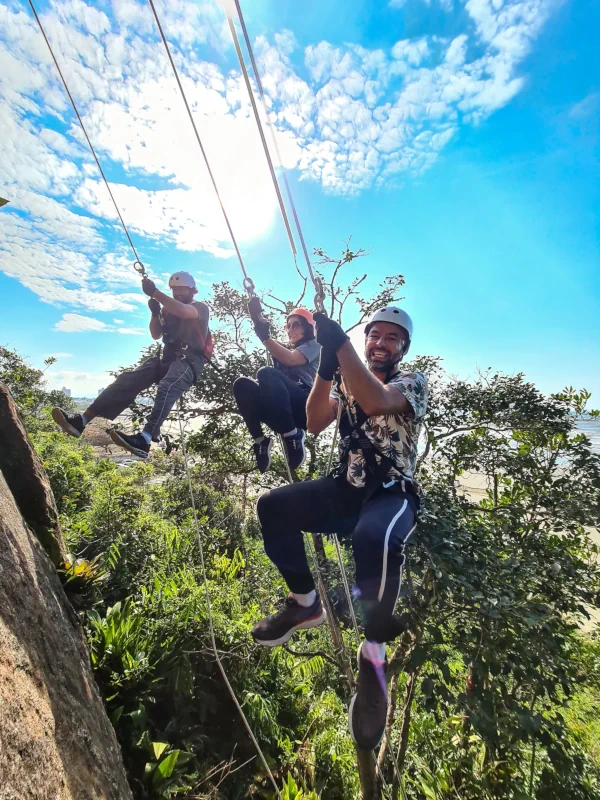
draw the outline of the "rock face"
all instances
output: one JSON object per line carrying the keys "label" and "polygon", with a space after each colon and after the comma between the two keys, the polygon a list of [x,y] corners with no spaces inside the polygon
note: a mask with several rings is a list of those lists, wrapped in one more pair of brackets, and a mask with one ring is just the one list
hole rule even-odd
{"label": "rock face", "polygon": [[0,383],[0,469],[26,522],[36,535],[55,566],[59,566],[65,559],[66,551],[58,520],[58,512],[48,479],[41,462],[31,445],[14,400],[6,386]]}
{"label": "rock face", "polygon": [[[115,734],[107,717],[92,674],[86,642],[51,562],[37,538],[27,526],[4,476],[0,472],[0,800],[129,800],[131,796]],[[12,484],[18,486],[33,518],[44,521],[39,508],[32,508],[33,500],[46,502],[48,491],[46,477],[39,462],[30,474],[12,475]],[[18,463],[35,464],[35,458],[25,435]],[[17,427],[18,417],[10,423]],[[64,545],[57,540],[59,551]],[[25,443],[31,452],[25,453]]]}

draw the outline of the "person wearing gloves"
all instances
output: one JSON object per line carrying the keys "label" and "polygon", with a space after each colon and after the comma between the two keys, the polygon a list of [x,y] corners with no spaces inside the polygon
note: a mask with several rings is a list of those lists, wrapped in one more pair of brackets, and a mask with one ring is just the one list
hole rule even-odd
{"label": "person wearing gloves", "polygon": [[69,436],[80,437],[89,422],[96,417],[114,420],[134,401],[140,392],[158,384],[155,401],[142,433],[130,435],[118,430],[110,430],[110,436],[115,443],[141,458],[148,458],[151,440],[158,441],[161,427],[176,402],[197,380],[212,351],[212,341],[209,329],[209,309],[205,303],[194,301],[197,289],[193,275],[180,271],[173,274],[169,280],[170,296],[158,290],[153,281],[146,277],[142,280],[142,289],[149,298],[148,304],[151,314],[149,329],[154,340],[162,338],[164,344],[162,355],[149,358],[136,368],[121,373],[111,385],[104,389],[84,413],[70,415],[55,407],[52,412],[53,419]]}
{"label": "person wearing gloves", "polygon": [[270,337],[270,324],[262,315],[262,310],[258,296],[249,300],[249,311],[256,333],[272,357],[274,366],[260,368],[255,380],[242,376],[233,383],[233,393],[239,410],[254,441],[253,447],[258,470],[263,474],[270,468],[273,439],[263,433],[262,424],[266,424],[271,430],[283,436],[288,463],[291,470],[299,468],[305,461],[306,402],[313,384],[319,360],[320,347],[315,338],[313,315],[304,308],[296,308],[287,316],[286,327],[289,344],[283,344]]}
{"label": "person wearing gloves", "polygon": [[[387,662],[385,645],[403,630],[403,619],[394,613],[401,585],[405,543],[414,531],[419,501],[414,481],[417,455],[417,443],[427,406],[428,391],[426,377],[420,372],[401,371],[399,364],[411,345],[413,326],[409,315],[399,307],[385,306],[371,315],[365,329],[365,365],[341,326],[321,313],[315,315],[316,337],[322,348],[317,377],[307,403],[308,430],[316,435],[332,424],[341,409],[339,462],[330,476],[271,489],[258,499],[257,512],[267,555],[279,570],[291,592],[276,613],[261,620],[252,630],[256,643],[270,647],[286,643],[297,630],[321,625],[326,618],[306,557],[303,532],[331,533],[351,530],[353,554],[355,559],[357,592],[363,611],[365,637],[358,652],[359,672],[357,690],[349,705],[350,732],[358,747],[367,751],[376,747],[384,733],[387,709]],[[341,375],[339,386],[331,383],[338,368]]]}

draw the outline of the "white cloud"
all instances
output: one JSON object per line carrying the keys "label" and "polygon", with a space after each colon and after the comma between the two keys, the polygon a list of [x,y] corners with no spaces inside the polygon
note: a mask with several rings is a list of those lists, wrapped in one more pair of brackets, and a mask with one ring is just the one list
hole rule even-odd
{"label": "white cloud", "polygon": [[58,352],[56,353],[51,353],[44,356],[44,359],[51,358],[59,359],[72,358],[74,354],[63,352]]}
{"label": "white cloud", "polygon": [[[122,289],[139,286],[139,279],[131,268],[132,254],[124,249],[116,214],[71,111],[40,33],[29,15],[0,4],[0,95],[7,109],[0,118],[3,157],[0,167],[0,183],[11,200],[11,212],[0,219],[1,269],[36,293],[45,302],[105,311],[131,311],[134,307]],[[218,257],[230,257],[233,252],[224,221],[162,47],[144,37],[155,30],[146,4],[114,1],[113,17],[79,0],[64,0],[41,16],[108,175],[111,163],[122,165],[127,178],[111,185],[143,258],[145,240],[186,250],[204,250]],[[240,244],[266,232],[275,218],[275,198],[258,138],[238,76],[226,76],[218,66],[201,60],[191,52],[182,66],[182,76],[209,155]],[[177,40],[176,51],[197,41],[223,44],[223,14],[209,4],[169,3],[168,19],[169,35]],[[163,182],[162,188],[141,189],[134,186],[139,175]]]}
{"label": "white cloud", "polygon": [[[350,44],[334,46],[327,42],[305,48],[305,62],[311,81],[301,81],[287,55],[259,37],[257,48],[264,73],[273,77],[265,80],[280,130],[293,130],[301,149],[299,167],[305,176],[319,181],[331,191],[353,194],[376,183],[384,184],[388,176],[401,172],[417,176],[433,164],[442,148],[458,132],[460,125],[477,123],[507,103],[521,90],[525,78],[517,71],[547,17],[562,0],[468,0],[466,8],[472,24],[450,42],[433,36],[401,40],[387,52]],[[357,74],[363,81],[362,91],[358,81],[345,82]],[[444,9],[451,12],[452,2],[443,1]]]}
{"label": "white cloud", "polygon": [[55,330],[69,333],[80,332],[114,332],[126,335],[143,335],[147,333],[146,328],[118,327],[123,321],[114,319],[115,325],[111,325],[95,318],[73,313],[65,313],[62,317],[54,326]]}
{"label": "white cloud", "polygon": [[597,123],[600,116],[600,90],[589,94],[581,100],[571,106],[568,113],[569,117],[577,122],[586,121],[592,119]]}
{"label": "white cloud", "polygon": [[[455,18],[462,27],[452,41],[430,36],[400,40],[388,49],[368,49],[358,43],[315,42],[302,50],[288,29],[256,40],[256,51],[284,165],[332,192],[351,194],[385,183],[396,175],[418,176],[430,167],[451,139],[459,137],[461,126],[476,124],[507,103],[521,90],[525,79],[520,67],[546,18],[562,0],[467,0]],[[3,144],[0,183],[12,204],[0,214],[0,269],[35,293],[41,300],[74,311],[133,313],[145,302],[117,216],[69,106],[44,43],[29,13],[0,1],[0,139]],[[225,225],[181,99],[145,2],[114,0],[101,6],[79,0],[56,0],[41,15],[141,256],[165,246],[227,258],[234,254]],[[241,247],[265,233],[277,218],[275,197],[241,77],[234,65],[223,11],[208,0],[174,0],[162,8],[163,20],[195,119]],[[441,7],[450,14],[454,0],[439,0]],[[126,318],[122,331],[139,332]],[[205,60],[212,47],[218,53],[213,62]],[[401,8],[404,0],[392,0],[390,5]]]}
{"label": "white cloud", "polygon": [[94,318],[72,313],[68,313],[63,315],[62,319],[56,323],[55,328],[57,330],[70,333],[77,332],[100,331],[104,331],[108,330],[108,326],[103,322]]}
{"label": "white cloud", "polygon": [[418,66],[426,59],[429,54],[429,45],[426,36],[419,39],[413,40],[403,40],[399,41],[392,47],[391,52],[392,57],[399,61],[404,61],[413,66]]}

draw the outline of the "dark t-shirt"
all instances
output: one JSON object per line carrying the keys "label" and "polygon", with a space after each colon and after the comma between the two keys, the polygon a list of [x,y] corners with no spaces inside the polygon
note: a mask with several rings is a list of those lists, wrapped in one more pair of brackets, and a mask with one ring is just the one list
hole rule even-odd
{"label": "dark t-shirt", "polygon": [[318,368],[321,346],[313,339],[299,345],[295,349],[301,353],[307,360],[305,364],[287,366],[274,359],[274,363],[275,367],[288,377],[310,389],[313,385],[315,376]]}
{"label": "dark t-shirt", "polygon": [[176,343],[182,342],[186,344],[191,351],[191,355],[200,356],[203,352],[204,344],[208,335],[208,326],[209,310],[207,304],[200,302],[193,302],[192,304],[198,311],[198,319],[184,319],[176,316],[163,308],[162,313],[166,335]]}

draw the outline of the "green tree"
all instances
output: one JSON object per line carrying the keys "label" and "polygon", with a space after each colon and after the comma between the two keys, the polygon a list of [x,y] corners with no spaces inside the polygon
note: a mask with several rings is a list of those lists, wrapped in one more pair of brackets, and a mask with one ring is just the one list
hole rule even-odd
{"label": "green tree", "polygon": [[[39,370],[30,366],[21,355],[14,350],[0,346],[0,382],[5,384],[9,389],[19,407],[20,412],[29,428],[51,428],[49,421],[49,409],[53,406],[58,405],[68,410],[74,407],[72,400],[61,391],[53,390],[47,391],[43,370]],[[49,357],[45,362],[46,369],[57,360],[53,357]]]}
{"label": "green tree", "polygon": [[[568,389],[547,398],[524,378],[486,371],[470,382],[447,375],[436,357],[417,357],[410,366],[428,373],[431,399],[421,457],[423,508],[417,535],[409,552],[401,605],[405,631],[390,648],[390,703],[386,738],[378,755],[379,770],[394,797],[476,800],[575,798],[590,800],[599,796],[598,719],[598,640],[582,626],[591,610],[600,608],[598,549],[589,533],[600,521],[600,462],[576,425],[587,413],[588,392]],[[42,372],[31,369],[14,351],[1,350],[1,379],[12,387],[52,480],[72,554],[95,564],[101,577],[82,601],[96,675],[120,742],[136,798],[188,797],[265,798],[273,795],[217,670],[208,635],[207,609],[181,449],[124,470],[94,458],[85,446],[51,430],[47,408],[57,398],[44,390]],[[361,788],[345,716],[350,678],[339,645],[351,652],[356,646],[331,543],[323,544],[328,587],[339,621],[334,644],[326,627],[302,633],[289,647],[267,652],[254,646],[249,634],[253,621],[268,612],[284,587],[265,554],[253,514],[254,500],[265,487],[287,479],[281,460],[267,477],[257,478],[231,397],[231,381],[240,374],[252,375],[265,361],[247,321],[245,296],[226,284],[215,285],[210,303],[217,340],[216,359],[185,399],[183,414],[218,645],[230,679],[284,794],[333,800],[360,797]],[[351,328],[375,306],[398,298],[402,277],[385,280],[375,298],[363,298],[364,276],[352,272],[361,253],[346,247],[338,259],[319,253],[329,312]],[[310,440],[311,460],[301,479],[320,473],[326,465],[330,436]],[[273,324],[279,327],[292,303],[266,294],[262,299]],[[347,547],[341,549],[351,581],[353,560]],[[482,489],[477,495],[464,486],[476,479]],[[139,420],[148,407],[133,406]]]}
{"label": "green tree", "polygon": [[[414,365],[429,372],[432,399],[421,471],[425,492],[425,508],[407,577],[407,629],[392,657],[393,686],[403,685],[404,701],[399,744],[401,770],[414,768],[408,749],[413,703],[430,712],[443,728],[459,722],[451,741],[457,751],[451,771],[443,767],[434,753],[426,767],[434,777],[441,768],[446,782],[436,787],[438,797],[530,797],[543,766],[555,776],[580,773],[581,765],[570,751],[563,711],[582,676],[572,668],[581,645],[580,627],[590,608],[599,606],[600,574],[596,563],[598,550],[585,527],[600,523],[600,459],[592,453],[589,440],[577,430],[577,421],[585,414],[589,393],[570,390],[546,398],[520,375],[505,376],[487,371],[471,383],[444,375],[436,361],[426,360]],[[459,480],[466,473],[482,477],[486,494],[480,501],[469,499]],[[392,709],[389,721],[390,740],[394,740]]]}

